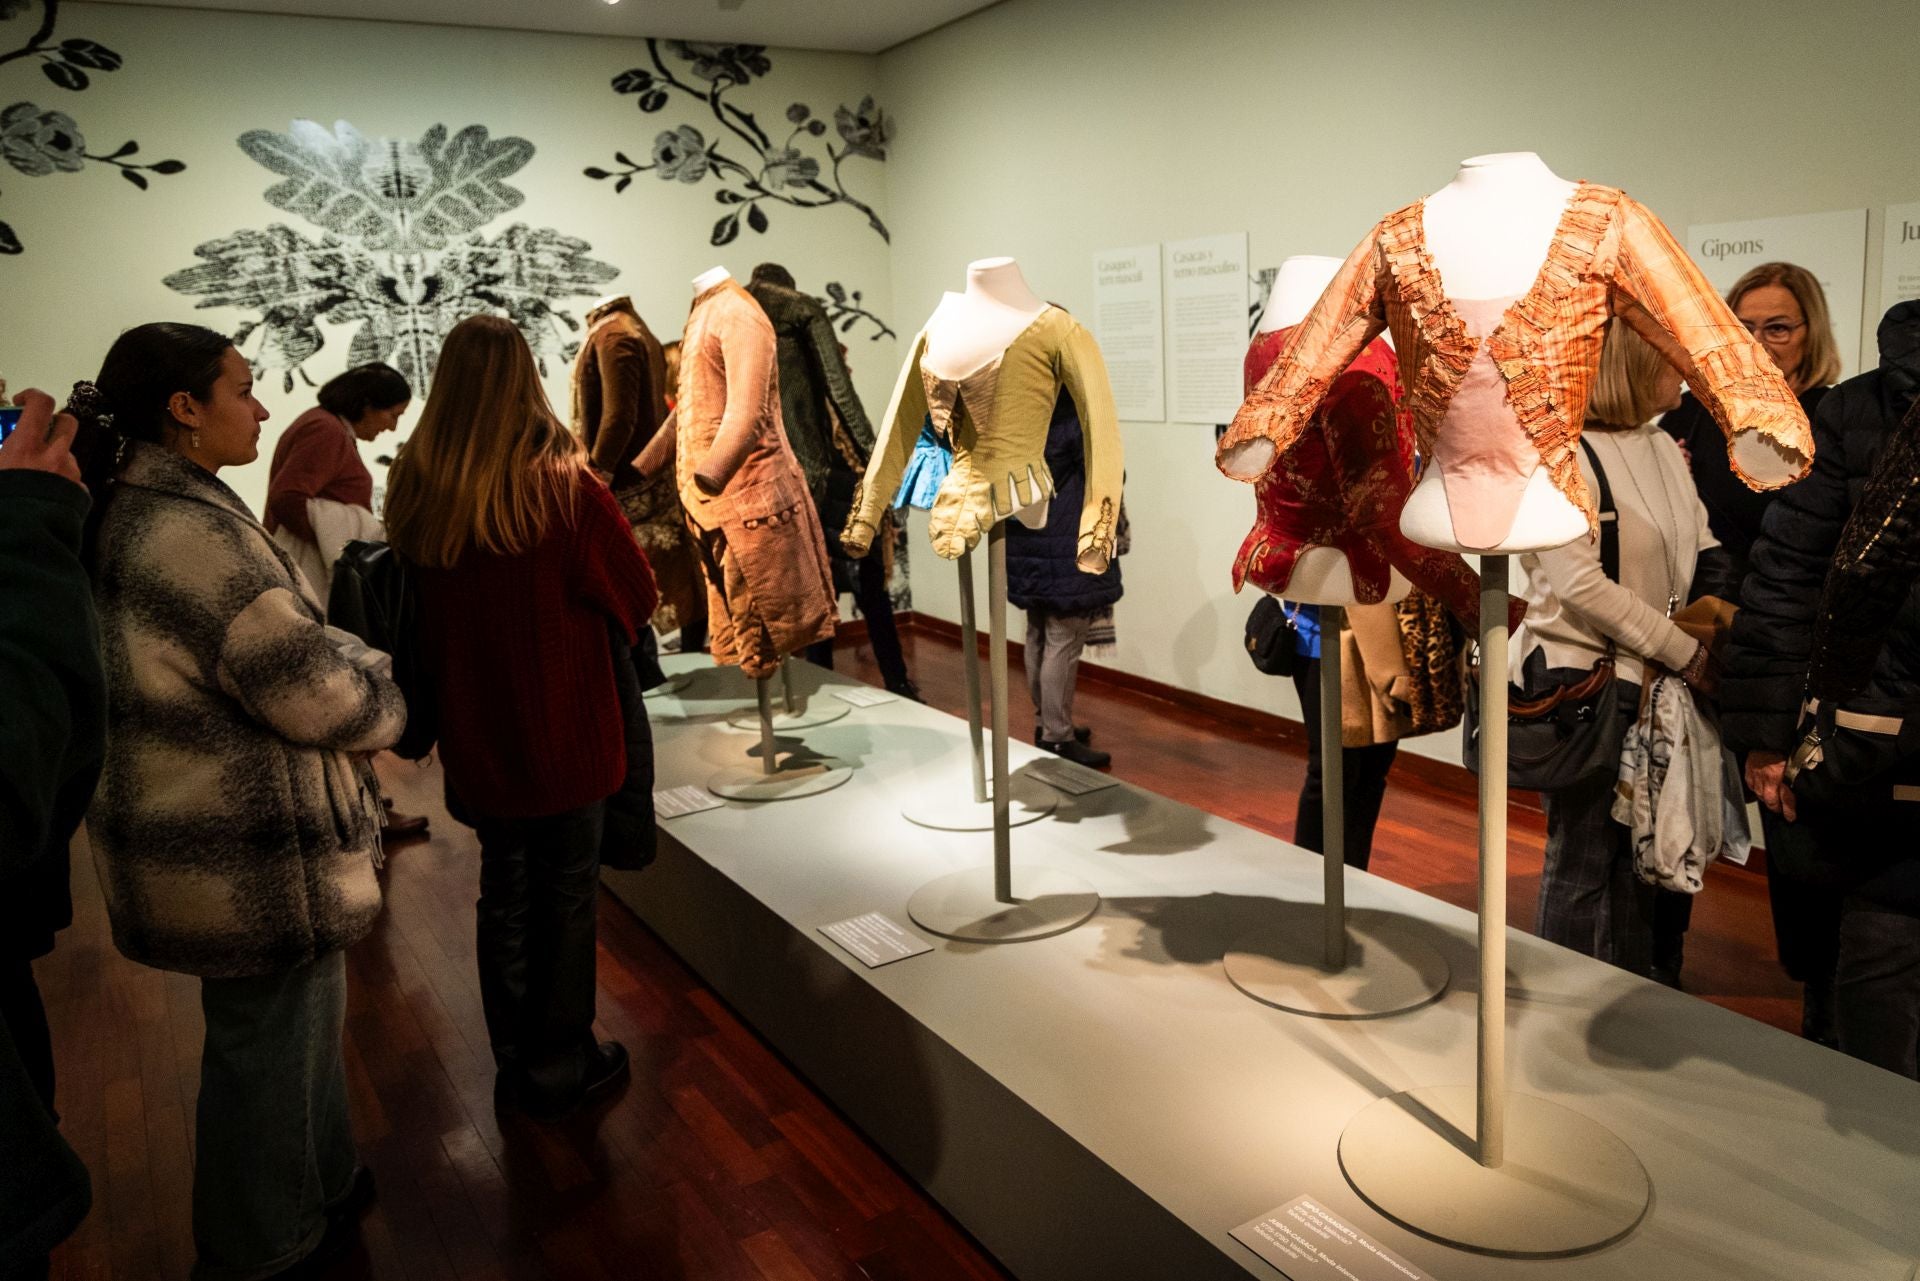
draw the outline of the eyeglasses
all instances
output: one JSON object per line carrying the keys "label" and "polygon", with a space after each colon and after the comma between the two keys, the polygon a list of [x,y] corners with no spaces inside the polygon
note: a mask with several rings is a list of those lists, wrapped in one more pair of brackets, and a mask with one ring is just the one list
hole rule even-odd
{"label": "eyeglasses", "polygon": [[1790,341],[1795,333],[1806,326],[1806,322],[1790,322],[1775,320],[1764,324],[1742,321],[1743,326],[1752,334],[1762,342],[1771,345],[1781,345]]}

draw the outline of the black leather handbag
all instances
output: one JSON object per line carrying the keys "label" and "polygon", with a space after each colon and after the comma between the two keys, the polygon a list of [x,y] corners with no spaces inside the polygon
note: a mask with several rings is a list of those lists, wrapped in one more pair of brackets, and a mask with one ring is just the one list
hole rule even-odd
{"label": "black leather handbag", "polygon": [[[1508,785],[1512,788],[1548,792],[1559,791],[1617,767],[1627,727],[1615,680],[1615,651],[1611,641],[1591,670],[1575,681],[1546,684],[1540,689],[1510,685],[1508,716]],[[1589,443],[1581,442],[1597,479],[1601,566],[1608,579],[1618,583],[1620,568],[1618,515],[1606,475]],[[1480,674],[1477,661],[1466,669],[1463,762],[1475,774],[1479,773]]]}
{"label": "black leather handbag", "polygon": [[1245,626],[1245,646],[1252,664],[1262,673],[1275,676],[1292,676],[1299,666],[1294,619],[1276,598],[1262,594],[1251,611]]}
{"label": "black leather handbag", "polygon": [[405,698],[408,714],[406,727],[392,751],[409,760],[421,760],[430,754],[438,738],[437,695],[421,660],[418,641],[418,599],[410,568],[386,542],[356,540],[346,544],[335,567],[328,605],[328,621],[393,657],[393,678]]}

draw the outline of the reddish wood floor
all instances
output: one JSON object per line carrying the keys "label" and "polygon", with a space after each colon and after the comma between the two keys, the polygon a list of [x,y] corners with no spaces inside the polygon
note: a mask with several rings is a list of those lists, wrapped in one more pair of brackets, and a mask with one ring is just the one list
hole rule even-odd
{"label": "reddish wood floor", "polygon": [[[601,1029],[633,1050],[634,1079],[618,1099],[553,1129],[496,1117],[472,954],[478,847],[439,807],[437,771],[384,770],[402,808],[433,814],[433,839],[395,850],[388,876],[388,907],[373,936],[351,953],[348,1055],[356,1129],[381,1191],[358,1250],[329,1275],[335,1279],[589,1278],[926,1281],[1004,1276],[970,1239],[871,1148],[616,901],[601,904]],[[39,969],[56,1034],[65,1130],[94,1175],[95,1211],[56,1259],[55,1278],[176,1281],[192,1264],[189,1200],[201,1020],[195,981],[134,966],[113,951],[100,894],[81,842],[75,864],[76,925]],[[1305,758],[1299,733],[1264,734],[1200,723],[1168,702],[1086,681],[1078,708],[1121,777],[1268,833],[1289,837]],[[1755,873],[1715,869],[1699,902],[1688,952],[1687,987],[1705,998],[1782,1026],[1797,1027],[1797,998],[1772,959],[1764,883]],[[1374,871],[1462,906],[1474,901],[1474,801],[1454,781],[1419,765],[1396,766],[1375,845]],[[920,630],[906,637],[915,676],[932,705],[959,712],[963,693],[956,643]],[[1538,810],[1514,806],[1511,920],[1531,922],[1543,834]],[[863,647],[840,655],[841,667],[878,679]],[[1013,725],[1030,724],[1031,708],[1016,678]]]}

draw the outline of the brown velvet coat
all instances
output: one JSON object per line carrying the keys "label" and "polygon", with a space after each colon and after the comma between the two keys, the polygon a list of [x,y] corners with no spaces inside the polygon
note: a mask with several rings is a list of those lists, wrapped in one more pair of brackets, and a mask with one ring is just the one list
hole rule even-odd
{"label": "brown velvet coat", "polygon": [[622,298],[604,305],[590,316],[590,328],[574,365],[572,421],[594,467],[605,477],[655,571],[661,600],[652,625],[667,632],[700,616],[704,583],[672,479],[664,477],[648,484],[633,462],[664,424],[668,414],[666,364],[662,345],[634,310],[630,300]]}
{"label": "brown velvet coat", "polygon": [[752,678],[772,674],[782,657],[834,634],[837,609],[819,518],[782,423],[774,329],[762,309],[738,283],[730,280],[697,296],[684,334],[672,436],[660,433],[639,462],[645,475],[660,475],[671,463],[689,525],[699,545],[709,589],[710,648],[716,662],[739,665]]}

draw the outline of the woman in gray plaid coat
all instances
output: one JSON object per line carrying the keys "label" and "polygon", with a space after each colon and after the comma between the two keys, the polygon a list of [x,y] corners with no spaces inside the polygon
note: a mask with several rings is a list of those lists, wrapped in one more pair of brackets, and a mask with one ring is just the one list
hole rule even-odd
{"label": "woman in gray plaid coat", "polygon": [[365,757],[397,740],[406,716],[399,689],[331,641],[310,587],[217,471],[254,460],[266,411],[253,396],[249,365],[223,336],[196,326],[156,324],[123,333],[105,359],[80,453],[95,503],[90,552],[109,688],[109,745],[87,826],[119,950],[146,965],[201,977],[206,1033],[198,1111],[193,1217],[199,1279],[273,1277],[351,1239],[350,1213],[372,1193],[348,1124],[342,1043],[345,997],[344,949],[369,931],[382,903],[374,868],[379,816]]}

